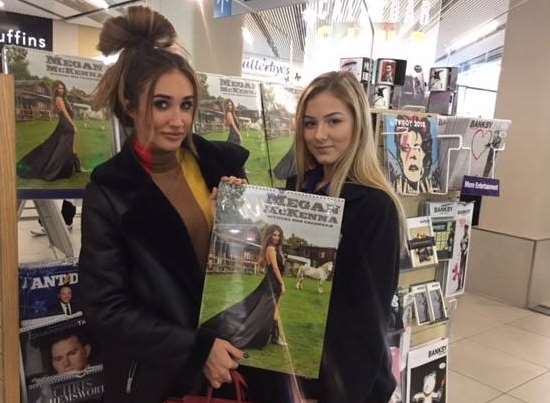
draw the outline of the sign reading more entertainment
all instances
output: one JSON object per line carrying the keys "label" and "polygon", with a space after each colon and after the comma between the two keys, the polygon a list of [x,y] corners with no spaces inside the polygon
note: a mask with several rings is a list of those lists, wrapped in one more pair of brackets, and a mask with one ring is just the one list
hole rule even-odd
{"label": "sign reading more entertainment", "polygon": [[52,20],[38,17],[8,12],[0,12],[0,48],[4,45],[15,45],[29,48],[52,51],[53,34]]}

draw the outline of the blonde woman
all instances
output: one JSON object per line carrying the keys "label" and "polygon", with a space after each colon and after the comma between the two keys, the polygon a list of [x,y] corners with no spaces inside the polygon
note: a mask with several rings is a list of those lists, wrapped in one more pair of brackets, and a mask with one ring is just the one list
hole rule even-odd
{"label": "blonde woman", "polygon": [[297,107],[296,142],[297,176],[288,180],[287,188],[319,194],[342,197],[346,201],[341,233],[342,237],[337,256],[320,376],[318,380],[303,382],[305,394],[324,402],[387,403],[396,385],[391,370],[390,354],[386,342],[386,333],[390,317],[391,303],[398,281],[400,247],[402,235],[403,211],[399,200],[386,179],[377,157],[368,102],[363,88],[350,72],[332,72],[318,76],[304,91]]}

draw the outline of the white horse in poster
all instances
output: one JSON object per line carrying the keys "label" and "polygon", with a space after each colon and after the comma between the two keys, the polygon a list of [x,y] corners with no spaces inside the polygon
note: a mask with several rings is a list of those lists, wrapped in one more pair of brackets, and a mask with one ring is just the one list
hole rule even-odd
{"label": "white horse in poster", "polygon": [[324,292],[323,288],[323,284],[328,278],[333,269],[333,262],[330,261],[316,268],[308,265],[304,265],[300,266],[296,276],[297,276],[296,288],[299,290],[303,290],[304,286],[304,279],[307,277],[315,280],[319,280],[318,290],[319,294]]}

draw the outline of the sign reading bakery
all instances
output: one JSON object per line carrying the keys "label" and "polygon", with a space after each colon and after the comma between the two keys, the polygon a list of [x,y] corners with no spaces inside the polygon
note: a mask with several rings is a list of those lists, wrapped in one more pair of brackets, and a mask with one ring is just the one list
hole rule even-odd
{"label": "sign reading bakery", "polygon": [[35,49],[52,51],[53,34],[52,21],[51,19],[42,18],[15,13],[0,11],[0,48],[4,45],[15,45]]}

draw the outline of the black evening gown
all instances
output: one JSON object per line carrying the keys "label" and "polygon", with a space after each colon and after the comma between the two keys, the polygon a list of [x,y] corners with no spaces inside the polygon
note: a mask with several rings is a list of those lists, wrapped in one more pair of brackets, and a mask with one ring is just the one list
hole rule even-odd
{"label": "black evening gown", "polygon": [[[281,286],[274,273],[272,267],[268,264],[264,278],[255,290],[242,301],[226,309],[205,322],[201,327],[210,330],[218,337],[226,340],[239,349],[262,349],[269,343],[275,312],[275,308],[281,294]],[[283,258],[277,253],[278,266],[283,276]]]}
{"label": "black evening gown", "polygon": [[[241,137],[238,132],[234,129],[233,125],[229,125],[229,134],[227,140],[227,142],[233,143],[239,145],[241,145]],[[235,122],[235,125],[240,129],[238,122]]]}
{"label": "black evening gown", "polygon": [[[59,179],[70,178],[75,171],[77,166],[77,158],[73,151],[73,147],[75,132],[72,125],[63,113],[59,112],[59,121],[53,133],[42,143],[36,147],[18,161],[17,166],[17,175],[22,178],[31,179],[41,179],[51,181]],[[72,116],[72,112],[69,109],[68,113]]]}

